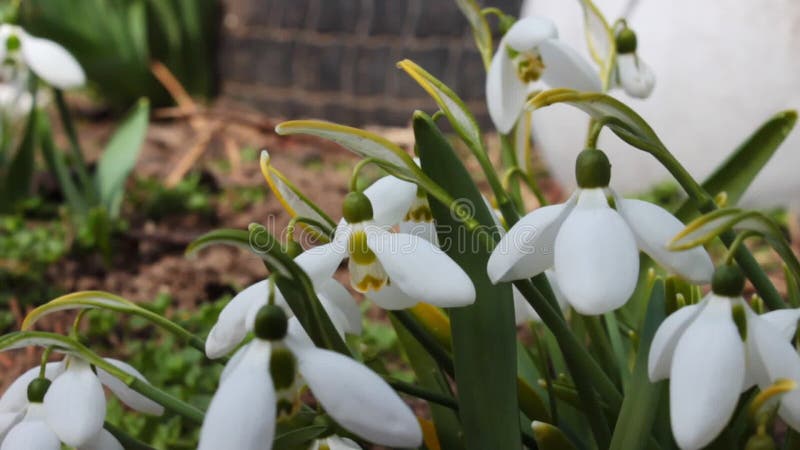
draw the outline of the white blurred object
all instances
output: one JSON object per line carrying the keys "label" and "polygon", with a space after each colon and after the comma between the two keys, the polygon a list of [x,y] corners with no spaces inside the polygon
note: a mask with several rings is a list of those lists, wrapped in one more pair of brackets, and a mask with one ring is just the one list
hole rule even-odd
{"label": "white blurred object", "polygon": [[[618,89],[610,93],[633,108],[650,124],[665,144],[695,178],[702,180],[763,122],[780,110],[800,108],[800,4],[797,0],[727,1],[595,0],[596,4],[611,24],[629,9],[628,24],[638,34],[638,53],[651,66],[656,78],[656,88],[647,100],[634,99]],[[575,187],[574,167],[576,155],[583,149],[588,117],[582,112],[567,105],[554,105],[535,112],[532,117],[534,138],[554,176],[569,190]],[[800,132],[794,130],[748,190],[743,203],[751,206],[766,207],[779,205],[800,206]],[[644,191],[657,182],[670,179],[668,173],[650,156],[622,142],[608,130],[603,130],[598,147],[606,151],[613,165],[611,186],[627,194]],[[558,27],[560,39],[576,48],[587,57],[582,10],[579,0],[525,0],[521,16],[536,14],[552,19]]]}

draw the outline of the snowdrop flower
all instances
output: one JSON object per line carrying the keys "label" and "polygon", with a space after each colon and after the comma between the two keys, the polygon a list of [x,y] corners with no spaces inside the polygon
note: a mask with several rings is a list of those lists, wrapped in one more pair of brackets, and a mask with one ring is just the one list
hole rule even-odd
{"label": "snowdrop flower", "polygon": [[532,16],[518,20],[508,31],[502,39],[488,69],[486,84],[486,99],[489,113],[498,131],[507,134],[513,127],[523,110],[531,84],[540,80],[552,88],[564,87],[585,91],[600,91],[602,87],[599,77],[591,65],[574,50],[559,40],[556,27],[549,19]]}
{"label": "snowdrop flower", "polygon": [[310,450],[362,450],[362,448],[355,442],[349,439],[336,436],[331,436],[324,439],[319,439],[315,441],[310,448]]}
{"label": "snowdrop flower", "polygon": [[[237,347],[245,338],[248,332],[252,331],[256,314],[268,301],[269,295],[274,295],[275,304],[282,308],[291,318],[293,314],[283,295],[278,288],[270,285],[270,280],[262,280],[246,288],[239,293],[224,307],[206,339],[205,348],[207,357],[214,359],[219,358],[227,354]],[[361,335],[361,313],[356,302],[344,286],[331,277],[315,285],[319,301],[342,337],[347,333]]]}
{"label": "snowdrop flower", "polygon": [[617,35],[616,39],[617,53],[617,60],[616,79],[618,83],[628,95],[637,98],[648,98],[652,92],[655,85],[655,76],[651,68],[636,54],[637,42],[636,34],[626,26]]}
{"label": "snowdrop flower", "polygon": [[242,450],[256,450],[269,449],[275,433],[276,409],[276,392],[293,388],[299,374],[327,413],[341,426],[376,444],[394,447],[416,447],[422,444],[422,432],[415,416],[385,381],[365,366],[341,354],[315,347],[295,317],[288,321],[284,310],[275,305],[267,305],[260,310],[255,321],[256,339],[239,351],[225,369],[220,385],[211,402],[201,430],[199,450],[216,450],[222,448],[234,448]]}
{"label": "snowdrop flower", "polygon": [[62,46],[50,40],[36,37],[29,34],[19,26],[8,24],[0,24],[0,62],[10,61],[19,66],[25,67],[49,84],[60,89],[69,89],[82,86],[86,80],[84,72],[77,60]]}
{"label": "snowdrop flower", "polygon": [[474,303],[476,293],[473,283],[463,270],[433,243],[421,237],[404,233],[393,233],[380,225],[369,198],[362,192],[351,192],[345,199],[343,207],[344,221],[338,226],[333,242],[308,250],[295,259],[306,271],[312,281],[329,279],[344,258],[349,257],[348,265],[352,287],[386,309],[401,309],[410,307],[421,301],[444,307],[456,307]]}
{"label": "snowdrop flower", "polygon": [[615,198],[616,209],[611,208],[607,199],[609,193],[610,165],[603,151],[591,149],[582,151],[576,163],[576,172],[579,188],[566,203],[539,208],[523,217],[500,241],[490,257],[487,267],[489,278],[495,283],[529,278],[551,268],[555,268],[555,279],[565,299],[581,314],[601,314],[617,308],[624,304],[635,290],[639,271],[639,248],[666,268],[695,283],[707,283],[713,274],[713,265],[706,251],[701,247],[679,252],[670,252],[664,245],[685,226],[665,209],[644,201]]}
{"label": "snowdrop flower", "polygon": [[[0,432],[1,450],[26,450],[30,449],[43,450],[60,450],[62,441],[67,443],[59,432],[54,428],[46,406],[42,403],[53,385],[49,379],[35,377],[27,383],[26,394],[27,405],[21,418],[6,432]],[[69,444],[80,450],[122,450],[122,446],[114,436],[102,427],[102,421],[100,428],[86,439],[81,439],[81,445]],[[15,382],[22,381],[22,377]],[[75,435],[82,431],[78,430]]]}
{"label": "snowdrop flower", "polygon": [[[44,421],[49,429],[57,436],[58,441],[74,447],[88,450],[92,448],[89,444],[96,439],[107,439],[100,436],[106,412],[106,403],[103,389],[103,385],[110,389],[123,403],[136,410],[148,414],[159,415],[163,414],[163,407],[131,389],[121,381],[101,369],[95,373],[87,362],[77,357],[68,356],[64,361],[46,364],[44,380],[48,380],[48,389],[40,401],[35,405],[29,401],[29,385],[38,378],[40,367],[35,367],[27,371],[11,384],[0,400],[0,438],[7,432],[9,440],[12,428],[27,421],[29,417]],[[105,358],[108,363],[142,380],[146,381],[141,373],[128,364],[114,359]],[[33,429],[39,426],[25,425],[24,429]],[[2,449],[6,450],[5,440]]]}
{"label": "snowdrop flower", "polygon": [[[670,378],[670,410],[672,430],[677,443],[683,450],[694,450],[706,446],[722,431],[734,412],[741,392],[757,384],[764,389],[782,377],[800,380],[800,359],[789,342],[800,316],[800,310],[781,310],[758,316],[741,297],[744,279],[739,270],[732,266],[721,266],[714,274],[711,293],[700,303],[681,308],[666,319],[658,329],[651,344],[648,365],[650,379],[654,382]],[[800,425],[800,396],[790,392],[783,397],[780,415],[787,423],[796,428]]]}

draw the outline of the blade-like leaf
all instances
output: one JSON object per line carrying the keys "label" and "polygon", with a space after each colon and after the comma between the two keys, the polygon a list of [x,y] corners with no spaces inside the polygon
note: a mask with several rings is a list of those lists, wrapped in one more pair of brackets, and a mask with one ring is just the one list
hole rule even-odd
{"label": "blade-like leaf", "polygon": [[[797,120],[797,112],[792,110],[778,113],[763,124],[736,149],[702,184],[703,188],[713,196],[725,191],[729,205],[735,205],[741,198],[747,189],[793,129]],[[693,211],[691,204],[687,201],[676,211],[676,216],[682,220],[690,218]]]}
{"label": "blade-like leaf", "polygon": [[651,384],[648,373],[648,357],[651,341],[658,327],[665,317],[664,290],[663,282],[658,280],[653,286],[641,334],[635,366],[617,421],[613,435],[610,450],[619,450],[655,449],[653,440],[648,444],[651,429],[658,410],[658,405],[667,387],[666,380]]}
{"label": "blade-like leaf", "polygon": [[53,141],[49,122],[46,116],[42,116],[39,120],[39,138],[41,142],[42,153],[50,171],[55,176],[58,181],[63,194],[74,213],[86,213],[88,209],[86,200],[80,194],[70,174],[62,153],[58,152]]}
{"label": "blade-like leaf", "polygon": [[24,134],[14,157],[11,161],[5,173],[5,179],[0,179],[0,212],[10,211],[17,202],[25,198],[30,193],[34,168],[34,155],[37,142],[37,124],[39,120],[39,114],[35,102],[35,95],[33,95],[34,103],[31,108]]}
{"label": "blade-like leaf", "polygon": [[105,150],[98,163],[95,183],[101,203],[109,212],[112,217],[117,217],[124,190],[124,185],[127,177],[135,165],[146,134],[149,117],[149,102],[145,99],[141,99],[112,136]]}
{"label": "blade-like leaf", "polygon": [[474,151],[483,147],[480,130],[476,120],[460,98],[446,85],[412,61],[404,60],[397,65],[417,82],[435,101],[447,117],[454,129],[470,148]]}
{"label": "blade-like leaf", "polygon": [[[475,248],[477,232],[471,232],[459,221],[453,218],[449,207],[430,197],[432,212],[440,228],[439,241],[450,243],[445,250],[467,273],[475,284],[477,295],[476,304],[450,310],[456,382],[458,386],[459,412],[463,426],[466,448],[472,450],[521,448],[516,379],[516,342],[513,306],[510,285],[492,285],[485,272],[490,250],[485,245]],[[414,132],[424,171],[434,179],[439,180],[451,195],[472,202],[475,220],[487,227],[494,226],[494,220],[470,176],[446,139],[427,115],[418,111],[414,117]]]}
{"label": "blade-like leaf", "polygon": [[365,158],[374,158],[384,169],[393,174],[398,174],[413,178],[418,169],[411,157],[398,146],[378,135],[359,129],[322,121],[306,120],[284,122],[276,126],[275,131],[280,135],[303,134],[317,136],[337,143]]}
{"label": "blade-like leaf", "polygon": [[482,58],[485,67],[489,67],[491,63],[493,49],[491,29],[476,0],[456,0],[457,5],[469,23],[472,31],[476,46]]}

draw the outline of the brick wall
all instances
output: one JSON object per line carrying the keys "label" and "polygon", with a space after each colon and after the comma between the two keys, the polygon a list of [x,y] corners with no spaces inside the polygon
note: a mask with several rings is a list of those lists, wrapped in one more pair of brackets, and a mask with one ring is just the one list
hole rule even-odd
{"label": "brick wall", "polygon": [[[414,108],[434,109],[426,93],[394,65],[403,58],[410,58],[452,87],[480,117],[486,118],[483,100],[485,73],[468,25],[453,0],[225,0],[224,35],[221,51],[222,93],[230,98],[244,102],[264,113],[277,117],[298,118],[321,118],[351,125],[377,124],[402,125],[407,123]],[[494,0],[481,2],[516,14],[522,0]]]}

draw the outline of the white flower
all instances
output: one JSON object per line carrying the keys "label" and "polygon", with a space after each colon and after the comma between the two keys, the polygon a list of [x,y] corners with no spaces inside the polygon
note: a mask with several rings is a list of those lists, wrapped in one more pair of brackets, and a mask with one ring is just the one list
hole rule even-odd
{"label": "white flower", "polygon": [[[325,410],[339,425],[374,443],[392,447],[416,447],[422,444],[422,433],[415,416],[385,381],[364,365],[336,352],[316,348],[302,329],[296,318],[291,318],[288,325],[288,333],[283,341],[267,341],[260,324],[255,324],[257,337],[234,356],[226,368],[218,388],[207,411],[201,432],[199,450],[216,450],[222,448],[235,448],[241,450],[256,450],[269,449],[274,436],[276,413],[276,387],[283,390],[293,384],[295,366],[300,375]],[[286,380],[287,373],[293,380]]]}
{"label": "white flower", "polygon": [[[223,309],[205,341],[206,356],[213,359],[224,356],[237,347],[245,338],[248,331],[252,331],[256,313],[267,303],[269,296],[269,280],[262,280],[246,288],[236,295]],[[361,314],[357,304],[345,287],[331,277],[315,285],[318,298],[321,304],[339,333],[343,338],[345,333],[360,335],[361,331]],[[275,303],[283,309],[290,318],[293,314],[280,290],[275,287]]]}
{"label": "white flower", "polygon": [[[741,392],[757,384],[764,389],[782,377],[800,381],[800,359],[789,341],[800,316],[800,309],[778,311],[758,316],[741,297],[731,292],[721,293],[715,288],[702,302],[681,308],[666,319],[658,329],[651,344],[648,367],[651,382],[670,378],[670,410],[672,429],[677,443],[683,450],[692,450],[704,447],[722,431],[734,412]],[[790,426],[797,428],[800,424],[800,395],[792,391],[784,395],[779,413]],[[741,331],[734,318],[734,309],[741,310]]]}
{"label": "white flower", "polygon": [[[352,287],[385,309],[401,309],[410,307],[421,301],[444,307],[457,307],[473,303],[476,295],[473,283],[464,271],[437,246],[424,238],[412,234],[390,232],[384,225],[389,214],[383,209],[381,215],[373,213],[372,204],[364,193],[351,193],[345,200],[345,220],[339,223],[333,242],[308,250],[295,259],[306,271],[313,282],[330,278],[343,260],[349,256],[348,265]],[[404,217],[407,207],[394,209],[394,216]]]}
{"label": "white flower", "polygon": [[571,88],[584,91],[600,91],[602,87],[599,77],[591,65],[569,46],[558,40],[556,27],[549,19],[532,16],[518,20],[508,31],[502,39],[494,56],[487,74],[486,87],[486,99],[489,113],[498,131],[502,133],[508,133],[516,122],[524,107],[531,83],[541,80],[551,88]]}
{"label": "white flower", "polygon": [[[49,429],[58,437],[59,442],[81,449],[93,449],[90,443],[97,439],[108,440],[100,435],[106,412],[106,403],[102,385],[110,389],[123,403],[138,411],[149,414],[162,415],[164,410],[162,406],[134,391],[122,382],[101,369],[97,369],[97,375],[88,363],[77,357],[69,356],[64,361],[45,364],[45,378],[52,381],[42,403],[34,404],[28,401],[28,385],[39,376],[40,367],[36,366],[24,373],[11,384],[0,400],[0,438],[7,433],[10,435],[13,427],[25,422],[31,417],[44,421]],[[121,361],[105,358],[108,363],[144,381],[144,377],[136,369]],[[17,432],[14,439],[23,439],[26,433]],[[39,426],[27,425],[23,428],[31,430]]]}
{"label": "white flower", "polygon": [[616,61],[616,81],[628,95],[637,98],[645,98],[649,97],[653,90],[655,85],[655,76],[652,70],[639,56],[636,51],[637,47],[637,39],[635,33],[628,28],[625,28],[617,34],[617,45],[618,55]]}
{"label": "white flower", "polygon": [[[701,247],[679,252],[668,251],[665,244],[685,226],[681,222],[664,209],[648,202],[618,198],[607,188],[610,175],[610,164],[600,150],[585,150],[578,158],[578,167],[593,166],[589,172],[578,170],[580,187],[566,203],[538,208],[518,221],[500,241],[488,261],[487,270],[490,280],[495,283],[529,278],[554,267],[556,281],[565,299],[581,314],[601,314],[622,306],[632,294],[637,284],[639,269],[638,250],[642,250],[667,269],[695,283],[708,283],[713,273],[713,265],[706,251]],[[610,207],[606,196],[614,196],[616,209]]]}
{"label": "white flower", "polygon": [[331,436],[327,438],[315,440],[309,450],[362,450],[362,448],[355,442],[347,438],[343,438],[338,436]]}
{"label": "white flower", "polygon": [[82,86],[86,80],[84,72],[80,65],[68,51],[58,44],[50,40],[36,37],[29,34],[21,27],[9,24],[0,24],[0,61],[10,60],[17,64],[27,68],[50,85],[62,89],[69,89]]}

